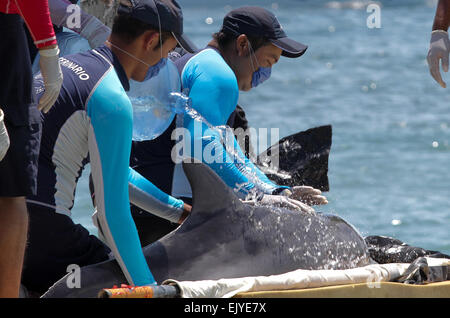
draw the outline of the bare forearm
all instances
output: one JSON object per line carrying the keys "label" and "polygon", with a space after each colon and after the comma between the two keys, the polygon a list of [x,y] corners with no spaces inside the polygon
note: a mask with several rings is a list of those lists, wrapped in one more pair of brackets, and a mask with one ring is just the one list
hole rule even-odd
{"label": "bare forearm", "polygon": [[449,27],[450,21],[450,0],[439,0],[439,2],[437,8],[433,25],[433,31],[436,30],[442,30],[447,31]]}

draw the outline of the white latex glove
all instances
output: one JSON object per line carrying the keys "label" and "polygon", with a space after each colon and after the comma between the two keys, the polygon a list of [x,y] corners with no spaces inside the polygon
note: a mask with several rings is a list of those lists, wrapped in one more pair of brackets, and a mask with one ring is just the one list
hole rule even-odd
{"label": "white latex glove", "polygon": [[448,72],[449,66],[449,62],[450,42],[449,37],[447,32],[443,30],[436,30],[432,32],[430,43],[430,46],[427,57],[427,60],[431,75],[443,88],[446,88],[446,83],[442,79],[440,72],[439,65],[440,60],[442,60],[442,67],[444,72]]}
{"label": "white latex glove", "polygon": [[86,39],[87,39],[91,47],[91,48],[95,48],[103,44],[108,38],[111,32],[111,29],[105,25],[99,20],[96,17],[92,16],[88,18],[86,23],[83,27],[79,35]]}
{"label": "white latex glove", "polygon": [[46,113],[47,113],[54,104],[59,95],[60,90],[63,82],[63,76],[60,65],[59,60],[59,49],[60,48],[56,47],[51,49],[43,49],[39,50],[40,55],[40,59],[39,64],[45,87],[45,91],[41,98],[39,102],[38,109]]}
{"label": "white latex glove", "polygon": [[292,199],[308,204],[309,206],[316,205],[323,205],[328,203],[326,197],[322,196],[322,192],[319,190],[309,186],[293,186],[290,191],[287,189],[282,192],[281,191],[281,195],[287,196]]}
{"label": "white latex glove", "polygon": [[260,201],[255,201],[254,200],[248,201],[243,201],[244,203],[255,206],[258,205],[270,206],[279,207],[302,212],[307,213],[315,213],[314,209],[309,206],[308,205],[296,200],[294,200],[285,196],[279,195],[271,195],[265,194]]}
{"label": "white latex glove", "polygon": [[0,108],[0,161],[3,159],[6,154],[10,144],[9,136],[6,127],[4,123],[4,114],[2,110]]}

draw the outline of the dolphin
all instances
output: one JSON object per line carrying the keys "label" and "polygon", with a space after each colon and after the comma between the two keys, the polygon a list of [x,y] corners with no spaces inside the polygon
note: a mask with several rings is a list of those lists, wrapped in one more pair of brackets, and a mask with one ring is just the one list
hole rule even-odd
{"label": "dolphin", "polygon": [[[200,163],[184,163],[183,167],[193,192],[193,207],[190,216],[176,229],[155,242],[143,248],[148,265],[158,284],[169,278],[181,281],[275,275],[299,269],[317,270],[322,269],[345,269],[363,266],[373,263],[370,258],[367,246],[363,238],[354,227],[336,215],[318,213],[310,214],[267,206],[252,206],[242,203],[232,189],[227,186],[209,167]],[[69,273],[54,284],[42,297],[96,297],[100,290],[127,282],[117,262],[113,259],[103,262],[83,267],[79,271],[80,284],[71,289],[75,284],[67,284],[73,278],[73,274]]]}
{"label": "dolphin", "polygon": [[[298,186],[302,185],[311,186],[324,192],[329,191],[328,168],[328,162],[332,141],[332,125],[327,125],[313,128],[284,137],[257,156],[256,163],[260,170],[270,179],[278,185],[291,186]],[[152,243],[167,234],[176,229],[178,225],[155,215],[139,211],[137,222],[137,226],[142,246]],[[154,182],[157,187],[167,193],[172,191],[171,183],[161,179],[161,169],[174,168],[174,164],[167,163],[151,165],[133,166],[137,171]],[[171,135],[170,130],[154,140],[152,148],[145,148],[145,152],[149,152],[153,149],[158,153],[158,147],[167,142]],[[147,162],[139,151],[133,154],[132,165],[140,161]],[[92,197],[94,197],[94,190],[91,176],[89,184]],[[173,172],[167,171],[167,179],[171,180]],[[186,203],[193,204],[189,198],[182,198]],[[272,162],[272,158],[278,158],[277,162]],[[249,158],[254,158],[253,151]]]}

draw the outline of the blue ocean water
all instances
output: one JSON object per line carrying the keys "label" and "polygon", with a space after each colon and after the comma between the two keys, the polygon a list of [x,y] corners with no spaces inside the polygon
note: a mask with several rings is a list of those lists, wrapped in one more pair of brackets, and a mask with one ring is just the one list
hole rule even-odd
{"label": "blue ocean water", "polygon": [[[256,89],[241,94],[239,103],[245,108],[251,126],[257,128],[279,128],[280,137],[313,127],[328,124],[333,125],[333,143],[329,165],[330,192],[325,193],[330,203],[326,206],[316,207],[318,211],[338,214],[351,223],[364,235],[389,235],[409,244],[450,254],[450,89],[442,89],[429,75],[426,58],[436,1],[418,0],[402,0],[380,1],[381,28],[367,28],[367,20],[370,14],[366,10],[368,2],[362,1],[282,0],[249,0],[243,1],[211,0],[179,0],[184,12],[185,31],[199,47],[206,45],[212,34],[220,29],[223,17],[229,10],[246,4],[263,6],[275,13],[289,36],[310,46],[307,53],[299,59],[282,58],[272,71],[272,77]],[[73,217],[94,233],[90,217],[92,210],[85,172],[78,187]],[[450,76],[444,72],[443,77],[450,85]]]}

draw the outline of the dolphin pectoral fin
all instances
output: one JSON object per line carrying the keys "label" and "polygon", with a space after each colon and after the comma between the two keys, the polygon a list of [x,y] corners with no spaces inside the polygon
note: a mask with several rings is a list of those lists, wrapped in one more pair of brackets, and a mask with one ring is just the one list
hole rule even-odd
{"label": "dolphin pectoral fin", "polygon": [[192,195],[193,201],[191,214],[212,214],[217,211],[227,209],[229,209],[233,204],[236,209],[239,205],[243,205],[235,193],[222,180],[213,170],[206,165],[197,161],[185,160],[183,163],[183,168],[190,184],[192,191]]}

